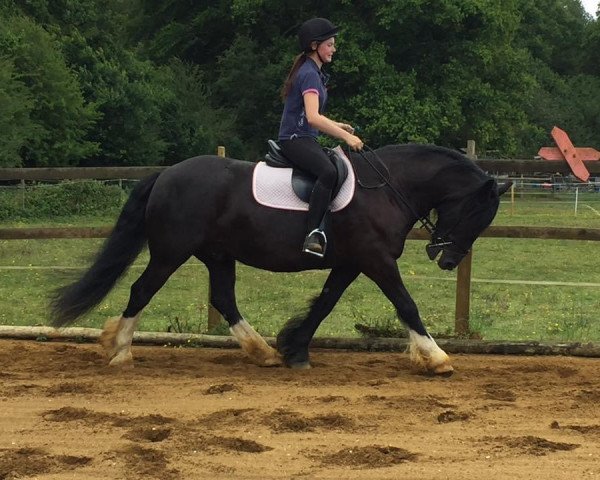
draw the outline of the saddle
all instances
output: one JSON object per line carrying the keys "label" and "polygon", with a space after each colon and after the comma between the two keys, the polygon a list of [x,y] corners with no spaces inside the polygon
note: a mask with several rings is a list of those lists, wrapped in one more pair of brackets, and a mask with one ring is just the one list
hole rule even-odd
{"label": "saddle", "polygon": [[[303,201],[308,203],[316,180],[316,177],[309,173],[299,169],[294,165],[284,155],[278,143],[273,140],[268,140],[269,151],[265,156],[265,161],[268,166],[278,168],[293,168],[291,184],[293,190],[297,197]],[[336,168],[337,174],[337,179],[332,192],[332,200],[336,197],[348,175],[348,168],[346,162],[334,149],[324,148],[323,149]]]}

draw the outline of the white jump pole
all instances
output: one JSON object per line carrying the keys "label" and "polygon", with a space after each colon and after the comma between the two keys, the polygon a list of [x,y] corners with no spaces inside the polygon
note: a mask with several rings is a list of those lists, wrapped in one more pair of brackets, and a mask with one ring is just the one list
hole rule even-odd
{"label": "white jump pole", "polygon": [[578,187],[576,187],[575,196],[575,216],[577,216],[578,210],[578,195],[579,191]]}

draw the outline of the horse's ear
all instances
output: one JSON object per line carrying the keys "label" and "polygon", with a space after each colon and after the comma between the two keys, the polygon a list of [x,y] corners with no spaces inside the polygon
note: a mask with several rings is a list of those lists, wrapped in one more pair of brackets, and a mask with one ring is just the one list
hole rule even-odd
{"label": "horse's ear", "polygon": [[498,196],[500,196],[507,192],[511,187],[513,184],[513,182],[512,181],[508,181],[503,184],[498,186]]}

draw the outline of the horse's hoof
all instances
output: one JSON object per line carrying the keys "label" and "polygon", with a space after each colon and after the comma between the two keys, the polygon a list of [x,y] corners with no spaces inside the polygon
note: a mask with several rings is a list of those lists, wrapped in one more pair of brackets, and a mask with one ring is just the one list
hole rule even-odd
{"label": "horse's hoof", "polygon": [[118,353],[110,360],[109,365],[110,367],[114,367],[124,369],[129,369],[133,368],[133,359],[132,354],[130,350],[126,350]]}
{"label": "horse's hoof", "polygon": [[283,362],[281,356],[276,351],[275,354],[271,357],[262,360],[259,364],[259,366],[264,367],[277,367],[282,366]]}
{"label": "horse's hoof", "polygon": [[105,322],[103,330],[98,340],[102,347],[107,358],[111,359],[117,355],[116,335],[117,335],[119,328],[119,323],[120,317],[114,317],[110,318]]}
{"label": "horse's hoof", "polygon": [[439,365],[433,369],[433,374],[441,376],[445,377],[449,377],[453,375],[454,369],[449,363],[445,363],[440,365]]}
{"label": "horse's hoof", "polygon": [[311,367],[310,362],[307,361],[305,362],[294,363],[288,364],[289,369],[290,368],[296,370],[306,370],[311,369]]}

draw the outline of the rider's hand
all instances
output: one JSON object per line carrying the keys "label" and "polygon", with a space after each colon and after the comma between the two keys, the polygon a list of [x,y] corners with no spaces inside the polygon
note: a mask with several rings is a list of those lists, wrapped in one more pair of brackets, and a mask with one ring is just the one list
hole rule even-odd
{"label": "rider's hand", "polygon": [[355,129],[350,125],[345,123],[338,123],[338,126],[347,132],[351,134],[354,134]]}
{"label": "rider's hand", "polygon": [[359,151],[363,149],[363,141],[358,137],[352,134],[350,134],[346,140],[345,140],[349,147],[355,151]]}

